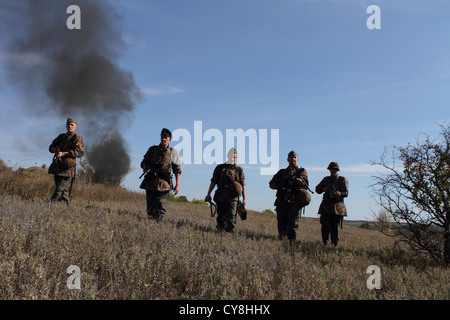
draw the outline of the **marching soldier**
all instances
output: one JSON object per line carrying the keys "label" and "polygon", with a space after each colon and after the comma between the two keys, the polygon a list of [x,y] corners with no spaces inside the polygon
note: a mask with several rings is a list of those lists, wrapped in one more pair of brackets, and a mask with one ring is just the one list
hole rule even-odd
{"label": "marching soldier", "polygon": [[245,177],[242,167],[235,164],[237,157],[237,150],[233,148],[229,150],[227,157],[227,162],[219,165],[214,170],[209,189],[205,199],[206,203],[211,201],[211,193],[217,184],[217,189],[214,195],[214,200],[217,205],[217,229],[221,231],[232,232],[235,226],[237,209],[239,197],[242,193],[243,199],[242,205],[246,206],[245,183]]}
{"label": "marching soldier", "polygon": [[320,194],[324,193],[322,201],[319,208],[320,219],[323,244],[326,245],[328,241],[331,233],[331,243],[336,246],[338,245],[339,235],[338,226],[340,221],[342,223],[342,218],[348,214],[344,202],[344,198],[348,196],[348,182],[346,178],[338,175],[339,165],[337,162],[331,162],[327,168],[330,172],[330,176],[324,177],[322,181],[316,186],[316,192]]}
{"label": "marching soldier", "polygon": [[[164,214],[166,213],[165,204],[169,196],[170,191],[173,189],[175,194],[178,194],[180,186],[180,178],[181,172],[179,152],[168,145],[172,138],[172,132],[164,127],[161,132],[161,137],[160,144],[150,147],[146,153],[141,163],[141,167],[144,171],[145,175],[144,179],[139,188],[146,190],[147,210],[147,214],[150,219],[154,219],[158,222],[162,220]],[[176,184],[174,188],[173,186],[172,172],[175,174]]]}
{"label": "marching soldier", "polygon": [[73,180],[75,176],[76,164],[76,158],[82,157],[84,154],[83,138],[76,133],[77,123],[74,119],[68,117],[66,124],[67,132],[59,135],[51,144],[49,147],[49,151],[54,154],[53,161],[49,168],[49,174],[54,175],[55,187],[54,193],[51,197],[51,202],[64,201],[68,204],[70,204],[70,193],[67,189],[69,185]]}
{"label": "marching soldier", "polygon": [[279,238],[280,240],[287,236],[291,244],[294,244],[296,240],[301,209],[308,205],[311,200],[311,196],[308,192],[308,175],[305,169],[298,166],[298,154],[294,151],[289,152],[287,160],[289,164],[287,168],[279,170],[272,179],[269,184],[270,188],[277,190],[275,203],[277,215]]}

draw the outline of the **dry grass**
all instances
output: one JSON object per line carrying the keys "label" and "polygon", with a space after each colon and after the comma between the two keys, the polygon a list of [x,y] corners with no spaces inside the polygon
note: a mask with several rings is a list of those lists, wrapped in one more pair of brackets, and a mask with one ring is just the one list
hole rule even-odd
{"label": "dry grass", "polygon": [[[339,247],[323,247],[320,240],[320,225],[316,219],[301,218],[299,234],[300,244],[292,248],[285,242],[277,240],[276,216],[249,211],[248,221],[237,221],[236,233],[232,234],[215,232],[215,219],[210,217],[209,208],[200,204],[168,202],[168,214],[162,223],[147,220],[144,212],[145,200],[143,196],[121,189],[78,185],[75,199],[70,207],[63,204],[52,205],[47,201],[53,181],[45,182],[30,175],[27,188],[18,184],[26,178],[17,176],[13,190],[13,180],[7,180],[6,176],[18,173],[4,169],[0,175],[0,299],[258,299],[449,299],[449,271],[394,245],[391,239],[376,231],[349,226],[343,226]],[[368,290],[366,283],[369,276],[366,272],[368,265],[378,265],[381,269],[381,289]],[[68,290],[66,283],[69,276],[66,271],[71,264],[81,268],[81,289]],[[42,197],[37,190],[45,191]],[[5,187],[5,181],[9,181],[9,187]]]}

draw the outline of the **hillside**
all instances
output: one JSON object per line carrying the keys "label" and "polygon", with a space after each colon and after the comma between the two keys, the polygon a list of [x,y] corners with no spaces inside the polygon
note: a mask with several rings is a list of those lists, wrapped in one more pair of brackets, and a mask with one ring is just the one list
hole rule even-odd
{"label": "hillside", "polygon": [[[449,271],[409,252],[378,231],[343,225],[339,247],[323,246],[320,240],[320,225],[317,219],[302,218],[299,227],[299,244],[292,248],[286,242],[277,240],[276,216],[250,211],[246,221],[238,220],[235,234],[220,233],[215,230],[215,221],[210,215],[208,206],[200,204],[169,202],[167,215],[161,224],[148,220],[144,212],[145,201],[141,194],[134,194],[119,187],[112,188],[77,184],[77,196],[70,207],[63,204],[50,204],[47,198],[28,194],[23,190],[6,188],[0,175],[0,299],[234,299],[238,300],[347,299],[449,299]],[[371,265],[378,265],[381,271],[381,289],[367,289],[367,268]],[[67,289],[68,269],[73,264],[81,269],[81,289]],[[50,193],[41,180],[40,189]],[[88,196],[97,194],[99,200]]]}

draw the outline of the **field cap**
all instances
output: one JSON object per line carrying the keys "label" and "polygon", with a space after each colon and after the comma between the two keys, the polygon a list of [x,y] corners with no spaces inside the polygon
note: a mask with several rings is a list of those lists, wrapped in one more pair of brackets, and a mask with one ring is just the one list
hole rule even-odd
{"label": "field cap", "polygon": [[76,120],[72,118],[67,118],[66,124],[68,124],[72,123],[77,124]]}
{"label": "field cap", "polygon": [[297,156],[298,158],[298,154],[294,151],[293,150],[289,152],[288,157],[296,157]]}
{"label": "field cap", "polygon": [[172,138],[172,134],[170,130],[166,128],[163,128],[161,132],[161,136],[166,136],[170,138],[171,140]]}

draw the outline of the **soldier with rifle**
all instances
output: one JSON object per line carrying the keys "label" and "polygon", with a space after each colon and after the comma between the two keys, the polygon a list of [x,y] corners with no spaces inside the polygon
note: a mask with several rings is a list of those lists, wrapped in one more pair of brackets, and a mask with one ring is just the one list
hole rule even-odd
{"label": "soldier with rifle", "polygon": [[[216,186],[218,186],[213,199],[216,203],[217,215],[216,219],[217,223],[216,227],[219,231],[232,232],[235,226],[236,221],[236,217],[240,206],[241,210],[245,210],[244,206],[246,205],[245,180],[243,169],[235,163],[237,158],[237,151],[235,148],[231,148],[227,155],[227,162],[219,165],[215,168],[207,194],[205,198],[205,202],[210,202],[212,210],[213,203],[211,201],[211,193]],[[240,203],[239,198],[242,195],[244,202]],[[210,215],[214,216],[215,212],[213,210]],[[244,216],[242,214],[240,219],[245,220]]]}
{"label": "soldier with rifle", "polygon": [[308,191],[312,192],[308,186],[308,175],[305,169],[297,166],[299,160],[298,155],[295,151],[289,152],[287,160],[289,164],[287,168],[279,170],[270,181],[269,185],[271,189],[277,190],[275,204],[276,208],[279,237],[281,241],[286,235],[289,240],[290,244],[294,244],[296,240],[301,210],[311,202],[311,196]]}
{"label": "soldier with rifle", "polygon": [[327,168],[330,172],[330,176],[324,177],[322,181],[316,186],[316,192],[320,194],[324,193],[322,202],[321,202],[318,213],[320,216],[321,229],[323,244],[327,245],[331,233],[331,243],[335,246],[337,246],[339,239],[339,232],[338,227],[340,222],[342,228],[343,217],[347,215],[347,211],[344,202],[344,198],[348,196],[348,182],[346,178],[338,175],[339,165],[337,162],[331,162]]}
{"label": "soldier with rifle", "polygon": [[[76,133],[77,123],[73,118],[67,118],[66,125],[67,132],[61,134],[55,139],[54,139],[49,147],[49,151],[54,154],[53,161],[49,168],[49,174],[54,175],[55,187],[54,193],[51,197],[51,202],[64,201],[68,204],[70,204],[70,195],[76,171],[76,158],[82,157],[84,154],[83,138]],[[70,182],[70,191],[67,190],[69,185]]]}
{"label": "soldier with rifle", "polygon": [[[178,194],[180,186],[180,179],[181,171],[179,154],[177,150],[170,147],[169,144],[172,138],[172,134],[169,129],[163,128],[161,132],[161,139],[159,145],[151,146],[146,153],[141,163],[141,167],[144,172],[141,176],[145,175],[144,179],[139,188],[146,190],[147,210],[147,214],[149,218],[160,222],[166,212],[165,204],[168,199],[170,191],[174,190],[174,194]],[[175,175],[176,183],[175,187],[173,186],[172,171]]]}

